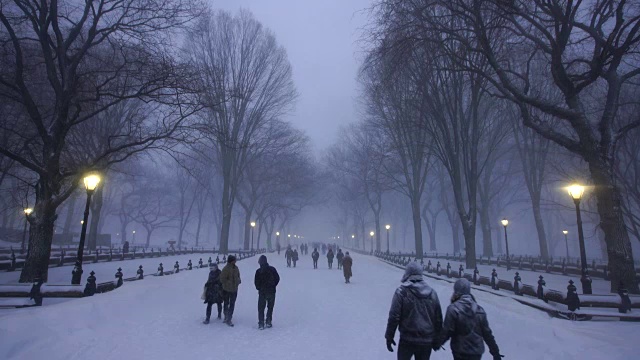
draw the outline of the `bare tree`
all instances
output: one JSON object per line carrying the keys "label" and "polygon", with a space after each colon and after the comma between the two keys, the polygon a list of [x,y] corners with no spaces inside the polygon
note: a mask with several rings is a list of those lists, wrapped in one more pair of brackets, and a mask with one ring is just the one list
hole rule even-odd
{"label": "bare tree", "polygon": [[201,75],[201,85],[203,90],[200,99],[206,110],[202,116],[202,132],[216,151],[223,181],[221,190],[222,226],[220,237],[220,249],[223,253],[228,250],[229,234],[233,207],[247,162],[251,142],[256,133],[266,122],[278,118],[289,109],[297,95],[292,81],[291,70],[285,50],[278,45],[272,33],[264,28],[248,11],[242,11],[234,17],[226,12],[221,11],[202,18],[195,30],[189,34],[186,49],[189,57]]}
{"label": "bare tree", "polygon": [[[5,44],[0,59],[0,98],[21,105],[26,120],[17,128],[11,127],[4,117],[0,125],[0,132],[12,132],[14,141],[0,146],[0,154],[15,161],[36,176],[34,213],[29,217],[30,226],[29,251],[20,278],[20,282],[29,282],[40,276],[46,282],[53,231],[57,207],[73,192],[83,171],[103,169],[149,147],[159,146],[159,142],[175,135],[193,108],[184,106],[189,74],[180,71],[180,66],[171,52],[173,32],[191,20],[200,8],[199,2],[180,0],[163,1],[111,0],[82,2],[60,1],[39,3],[23,0],[5,1],[0,8],[0,41]],[[68,142],[81,125],[92,121],[99,114],[127,99],[144,99],[150,107],[160,103],[143,123],[132,123],[112,134],[108,147],[97,156],[83,157]]]}

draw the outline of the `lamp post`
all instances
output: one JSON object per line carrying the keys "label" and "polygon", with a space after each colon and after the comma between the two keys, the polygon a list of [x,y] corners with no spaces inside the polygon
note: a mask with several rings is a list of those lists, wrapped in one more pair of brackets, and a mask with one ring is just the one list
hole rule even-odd
{"label": "lamp post", "polygon": [[132,238],[133,236],[132,241],[132,245],[136,244],[135,243],[135,238],[136,232],[134,229],[132,232]]}
{"label": "lamp post", "polygon": [[355,235],[352,234],[351,237],[352,241],[351,246],[354,246],[355,239]]}
{"label": "lamp post", "polygon": [[291,243],[291,234],[288,234],[288,241],[287,245],[290,245]]}
{"label": "lamp post", "polygon": [[276,245],[278,248],[280,244],[279,241],[280,232],[276,232]]}
{"label": "lamp post", "polygon": [[370,232],[371,242],[371,253],[373,253],[374,239],[374,235],[375,235],[374,231],[372,231]]}
{"label": "lamp post", "polygon": [[567,262],[569,259],[569,252],[567,236],[568,232],[567,230],[563,230],[562,233],[564,234],[566,250],[566,256]]}
{"label": "lamp post", "polygon": [[505,217],[504,219],[500,221],[504,228],[505,239],[507,258],[507,271],[509,271],[511,269],[510,264],[510,258],[507,233],[508,220]]}
{"label": "lamp post", "polygon": [[387,254],[389,254],[390,250],[390,244],[389,237],[391,225],[388,224],[384,227],[386,228],[387,236]]}
{"label": "lamp post", "polygon": [[101,179],[97,174],[91,174],[84,177],[83,181],[87,194],[87,199],[85,208],[84,217],[82,221],[82,227],[79,246],[77,251],[76,268],[72,276],[72,284],[80,284],[81,281],[82,271],[83,254],[86,235],[86,230],[88,221],[90,206],[91,198],[93,194]]}
{"label": "lamp post", "polygon": [[255,250],[254,249],[254,231],[256,224],[256,223],[252,221],[250,224],[251,228],[251,251]]}
{"label": "lamp post", "polygon": [[581,214],[579,205],[584,192],[584,186],[573,184],[567,188],[569,194],[574,201],[576,209],[579,242],[581,262],[581,279],[583,294],[592,294],[591,280],[588,274],[587,269],[586,251],[582,226]]}
{"label": "lamp post", "polygon": [[19,253],[23,254],[25,250],[25,244],[27,231],[28,221],[29,216],[33,211],[33,209],[31,208],[25,208],[23,211],[25,215],[25,223],[23,232],[23,236],[21,246],[21,252]]}

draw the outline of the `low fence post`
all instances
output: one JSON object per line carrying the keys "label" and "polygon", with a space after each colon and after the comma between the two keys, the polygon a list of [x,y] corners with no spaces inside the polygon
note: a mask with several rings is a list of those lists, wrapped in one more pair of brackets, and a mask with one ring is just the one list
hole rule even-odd
{"label": "low fence post", "polygon": [[544,280],[542,275],[539,276],[537,291],[537,295],[538,299],[544,300],[546,304],[549,301],[545,298],[544,293],[545,293],[544,288],[546,285],[546,281]]}
{"label": "low fence post", "polygon": [[516,271],[514,278],[514,286],[513,284],[514,290],[514,294],[522,296],[520,289],[521,285],[521,278],[518,271],[517,273]]}
{"label": "low fence post", "polygon": [[174,267],[175,271],[174,269],[174,273],[179,273],[180,270],[178,261],[176,261]]}
{"label": "low fence post", "polygon": [[144,266],[140,265],[138,270],[137,271],[138,279],[140,280],[144,279],[144,272],[143,267]]}
{"label": "low fence post", "polygon": [[192,262],[190,258],[187,265],[188,269],[188,270],[192,270]]}
{"label": "low fence post", "polygon": [[573,280],[569,280],[569,284],[567,287],[567,292],[566,301],[568,308],[568,310],[572,312],[578,309],[580,309],[580,301],[577,293],[577,289],[575,285],[574,284]]}
{"label": "low fence post", "polygon": [[477,266],[474,269],[473,277],[473,281],[475,285],[479,285],[479,272]]}
{"label": "low fence post", "polygon": [[161,262],[158,268],[158,274],[159,276],[163,276],[164,274],[163,264]]}
{"label": "low fence post", "polygon": [[626,313],[631,311],[631,303],[628,291],[624,286],[623,282],[621,281],[620,281],[618,289],[618,293],[621,299],[620,305],[618,311],[619,309],[619,313]]}
{"label": "low fence post", "polygon": [[119,267],[114,277],[118,279],[116,284],[116,288],[118,288],[122,286],[123,284],[123,276],[122,269]]}
{"label": "low fence post", "polygon": [[499,290],[497,275],[497,273],[495,267],[492,271],[491,278],[491,286],[493,290]]}
{"label": "low fence post", "polygon": [[464,273],[464,269],[462,265],[462,263],[459,267],[458,272],[459,278],[462,278]]}
{"label": "low fence post", "polygon": [[43,296],[41,292],[41,287],[43,283],[42,279],[39,277],[34,278],[34,282],[30,291],[30,299],[34,300],[35,305],[38,306],[42,306],[42,302]]}
{"label": "low fence post", "polygon": [[96,279],[94,271],[90,271],[90,275],[87,279],[87,283],[83,292],[84,296],[93,296],[97,291]]}

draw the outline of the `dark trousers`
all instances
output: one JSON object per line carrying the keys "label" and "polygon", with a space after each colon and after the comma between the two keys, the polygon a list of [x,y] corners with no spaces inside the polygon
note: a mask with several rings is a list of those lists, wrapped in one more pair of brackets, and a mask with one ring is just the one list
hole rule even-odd
{"label": "dark trousers", "polygon": [[333,261],[328,261],[328,266],[330,270],[332,267]]}
{"label": "dark trousers", "polygon": [[235,303],[237,298],[237,292],[231,292],[223,291],[224,311],[225,320],[229,321],[232,319],[235,307]]}
{"label": "dark trousers", "polygon": [[[206,319],[209,320],[211,316],[212,307],[214,303],[213,302],[209,302],[207,303],[206,314]],[[222,303],[217,303],[218,317],[220,317],[222,312]]]}
{"label": "dark trousers", "polygon": [[267,325],[272,323],[273,308],[274,309],[276,294],[272,293],[273,294],[259,294],[258,305],[258,310],[259,324],[264,326],[265,322],[265,307],[267,308],[266,321]]}
{"label": "dark trousers", "polygon": [[291,267],[291,258],[287,258],[287,267]]}
{"label": "dark trousers", "polygon": [[314,269],[317,269],[318,265],[318,260],[313,259],[315,260],[313,260]]}
{"label": "dark trousers", "polygon": [[454,358],[454,360],[481,360],[482,356],[483,355],[467,355],[457,354],[453,354]]}
{"label": "dark trousers", "polygon": [[432,349],[432,347],[428,345],[416,345],[400,342],[397,351],[397,360],[410,360],[412,357],[416,360],[429,360]]}

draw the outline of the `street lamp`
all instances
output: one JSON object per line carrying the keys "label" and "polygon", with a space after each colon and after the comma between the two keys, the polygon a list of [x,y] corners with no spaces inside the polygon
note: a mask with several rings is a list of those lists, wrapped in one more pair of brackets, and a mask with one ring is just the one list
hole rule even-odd
{"label": "street lamp", "polygon": [[374,240],[373,239],[374,235],[375,235],[374,231],[372,231],[370,232],[371,242],[371,252],[373,253]]}
{"label": "street lamp", "polygon": [[567,230],[563,230],[562,233],[564,234],[566,250],[566,256],[567,262],[569,259],[569,254],[568,243],[567,236],[568,232]]}
{"label": "street lamp", "polygon": [[508,272],[511,268],[510,267],[510,258],[507,233],[507,227],[509,222],[505,217],[504,219],[500,221],[504,228],[505,240],[506,245],[507,261],[507,270]]}
{"label": "street lamp", "polygon": [[569,194],[575,202],[578,229],[581,263],[581,281],[583,290],[583,294],[592,294],[591,280],[588,274],[587,269],[586,251],[582,226],[581,214],[579,205],[584,192],[584,186],[573,184],[567,188]]}
{"label": "street lamp", "polygon": [[387,224],[385,227],[387,232],[387,254],[389,254],[390,250],[389,244],[390,244],[389,240],[389,236],[391,225]]}
{"label": "street lamp", "polygon": [[256,224],[256,223],[252,221],[250,224],[251,228],[252,228],[251,235],[251,249],[253,252],[254,246],[254,231]]}
{"label": "street lamp", "polygon": [[136,232],[134,229],[132,232],[133,239],[132,237],[132,244],[135,244],[135,236]]}
{"label": "street lamp", "polygon": [[101,180],[100,176],[96,174],[91,174],[84,177],[83,181],[87,194],[87,198],[84,215],[84,219],[82,221],[82,228],[79,246],[77,253],[76,266],[72,274],[72,284],[81,284],[82,270],[83,254],[86,235],[86,230],[88,221],[91,198]]}
{"label": "street lamp", "polygon": [[21,252],[19,253],[23,254],[25,250],[25,243],[27,230],[28,222],[29,215],[33,212],[33,209],[31,208],[25,208],[23,211],[25,215],[25,223],[23,233],[23,237],[21,245]]}

